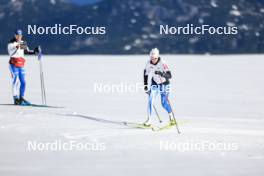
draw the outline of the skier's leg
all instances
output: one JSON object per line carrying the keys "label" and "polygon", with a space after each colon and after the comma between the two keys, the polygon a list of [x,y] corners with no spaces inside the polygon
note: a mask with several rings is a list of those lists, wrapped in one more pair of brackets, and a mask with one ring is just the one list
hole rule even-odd
{"label": "skier's leg", "polygon": [[151,124],[152,118],[153,104],[155,101],[155,99],[157,95],[158,91],[157,92],[157,87],[155,86],[151,86],[150,91],[148,103],[148,120],[144,123],[148,125]]}
{"label": "skier's leg", "polygon": [[25,69],[23,68],[19,68],[19,75],[20,85],[21,83],[20,88],[20,104],[23,105],[30,105],[30,101],[29,103],[27,100],[26,101],[24,97],[26,88],[25,72]]}
{"label": "skier's leg", "polygon": [[9,67],[11,73],[12,81],[12,89],[14,104],[19,104],[19,94],[18,90],[19,84],[19,73],[18,68],[13,65],[10,64]]}
{"label": "skier's leg", "polygon": [[19,73],[20,87],[20,97],[22,97],[23,98],[25,94],[26,85],[25,74],[25,69],[23,68],[19,68]]}
{"label": "skier's leg", "polygon": [[170,121],[174,121],[174,119],[170,103],[168,102],[169,90],[167,86],[170,86],[168,85],[162,85],[161,89],[160,90],[161,99],[161,103],[164,109],[168,112]]}
{"label": "skier's leg", "polygon": [[170,105],[168,101],[169,92],[166,90],[164,89],[166,89],[166,85],[162,85],[160,89],[161,101],[161,103],[164,109],[169,113],[173,112],[172,111]]}
{"label": "skier's leg", "polygon": [[152,111],[153,107],[152,108],[153,102],[153,97],[154,95],[152,90],[149,95],[148,104],[148,118],[152,115]]}

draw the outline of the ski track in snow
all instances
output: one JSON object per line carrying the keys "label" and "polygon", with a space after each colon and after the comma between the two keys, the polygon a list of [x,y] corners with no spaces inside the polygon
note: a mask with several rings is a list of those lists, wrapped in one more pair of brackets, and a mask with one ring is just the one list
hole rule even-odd
{"label": "ski track in snow", "polygon": [[[81,131],[70,133],[62,133],[61,135],[68,139],[74,139],[93,138],[97,138],[95,139],[114,137],[127,136],[131,136],[143,134],[147,132],[142,133],[144,132],[141,131],[143,130],[147,131],[148,129],[138,129],[122,130],[122,133],[121,133],[115,129],[108,129],[106,130],[95,130]],[[180,134],[180,135],[184,135],[189,134],[187,135],[196,134],[205,134],[203,135],[210,133],[210,134],[231,135],[252,136],[264,136],[264,130],[245,130],[229,129],[225,129],[205,128],[187,128],[185,127],[180,129],[183,134]],[[174,129],[170,129],[164,132],[164,131],[161,133],[168,133],[175,135],[179,135],[177,131]],[[154,133],[158,133],[159,132],[152,131],[149,129],[149,131]]]}

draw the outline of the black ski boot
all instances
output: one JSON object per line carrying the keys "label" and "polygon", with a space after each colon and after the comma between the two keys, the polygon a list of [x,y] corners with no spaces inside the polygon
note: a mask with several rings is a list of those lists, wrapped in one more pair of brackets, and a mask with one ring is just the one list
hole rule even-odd
{"label": "black ski boot", "polygon": [[20,99],[17,97],[12,98],[14,99],[14,105],[20,105]]}
{"label": "black ski boot", "polygon": [[24,97],[20,97],[20,105],[24,106],[31,105],[31,103],[23,98]]}

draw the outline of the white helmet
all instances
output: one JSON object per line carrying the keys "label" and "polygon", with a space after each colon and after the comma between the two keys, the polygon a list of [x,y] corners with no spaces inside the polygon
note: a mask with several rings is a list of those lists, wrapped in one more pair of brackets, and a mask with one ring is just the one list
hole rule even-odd
{"label": "white helmet", "polygon": [[159,52],[158,48],[153,48],[150,52],[150,57],[153,57],[158,58],[159,56]]}

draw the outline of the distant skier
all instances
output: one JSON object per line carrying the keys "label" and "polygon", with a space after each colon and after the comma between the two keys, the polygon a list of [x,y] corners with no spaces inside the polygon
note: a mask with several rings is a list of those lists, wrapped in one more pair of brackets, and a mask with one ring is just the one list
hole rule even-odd
{"label": "distant skier", "polygon": [[170,125],[175,125],[176,123],[175,119],[174,119],[171,107],[169,102],[168,101],[168,97],[169,93],[170,85],[169,79],[173,78],[167,64],[160,58],[159,53],[159,49],[155,48],[150,51],[150,61],[149,59],[144,70],[144,87],[149,96],[148,105],[148,118],[146,122],[145,121],[144,126],[149,127],[151,127],[152,120],[153,104],[158,94],[160,94],[161,98],[161,103],[164,109],[168,112],[170,121]]}
{"label": "distant skier", "polygon": [[34,54],[38,52],[38,48],[33,49],[35,50],[30,50],[27,45],[26,41],[22,41],[22,30],[18,29],[15,32],[15,36],[9,42],[7,47],[9,55],[10,55],[9,66],[11,72],[12,80],[12,87],[14,103],[16,105],[29,105],[30,103],[24,98],[26,87],[25,73],[25,69],[24,67],[25,61],[24,54]]}

